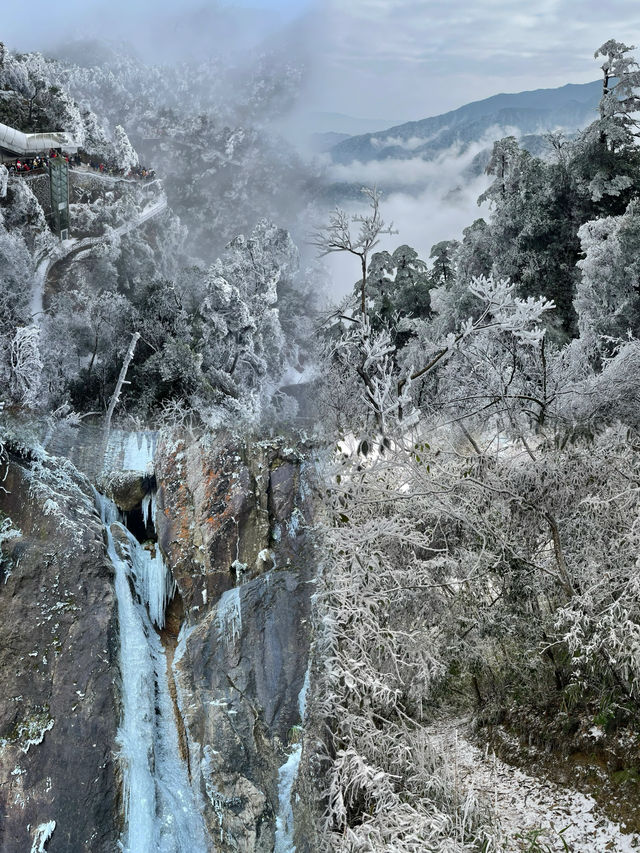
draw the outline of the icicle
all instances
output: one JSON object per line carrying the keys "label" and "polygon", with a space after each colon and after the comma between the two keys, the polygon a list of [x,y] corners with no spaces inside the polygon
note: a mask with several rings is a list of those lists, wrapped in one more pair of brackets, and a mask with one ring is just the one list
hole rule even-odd
{"label": "icicle", "polygon": [[218,602],[217,615],[219,634],[220,638],[227,643],[234,642],[241,636],[242,629],[241,602],[240,587],[234,587],[223,594]]}
{"label": "icicle", "polygon": [[[153,549],[141,546],[130,536],[133,573],[138,594],[148,607],[151,620],[158,628],[163,628],[165,623],[165,614],[167,605],[175,593],[176,585],[170,570],[166,566],[158,545]],[[155,490],[146,494],[143,499],[141,509],[146,526],[155,530],[155,500],[156,494]]]}
{"label": "icicle", "polygon": [[298,772],[302,748],[302,744],[295,744],[286,762],[279,768],[278,779],[278,795],[279,803],[278,814],[276,818],[276,828],[274,853],[295,853],[296,848],[293,842],[294,828],[294,819],[291,798],[293,788]]}
{"label": "icicle", "polygon": [[163,628],[165,623],[165,614],[167,605],[175,593],[176,585],[171,573],[164,562],[160,548],[156,545],[153,551],[140,545],[132,536],[130,542],[131,557],[136,590],[141,599],[148,608],[151,621],[159,628]]}
{"label": "icicle", "polygon": [[141,505],[141,509],[144,523],[145,523],[146,527],[152,526],[155,530],[155,491],[152,492],[148,492],[143,498]]}
{"label": "icicle", "polygon": [[124,457],[122,466],[124,470],[132,470],[147,473],[153,468],[153,461],[155,449],[155,434],[147,432],[127,433],[126,443],[124,449]]}

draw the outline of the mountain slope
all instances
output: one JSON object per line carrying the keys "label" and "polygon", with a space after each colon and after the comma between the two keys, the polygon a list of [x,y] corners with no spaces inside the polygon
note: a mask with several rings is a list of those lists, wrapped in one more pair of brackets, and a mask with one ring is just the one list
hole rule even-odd
{"label": "mountain slope", "polygon": [[[468,104],[445,114],[399,125],[382,132],[370,133],[352,137],[337,144],[330,152],[336,163],[364,162],[393,158],[404,159],[419,157],[430,160],[440,152],[456,144],[465,149],[470,143],[484,140],[496,128],[513,131],[519,134],[538,134],[560,129],[571,132],[585,126],[595,118],[602,84],[597,81],[584,84],[568,84],[556,89],[542,89],[512,94],[499,94],[486,99]],[[494,139],[505,133],[494,134]]]}

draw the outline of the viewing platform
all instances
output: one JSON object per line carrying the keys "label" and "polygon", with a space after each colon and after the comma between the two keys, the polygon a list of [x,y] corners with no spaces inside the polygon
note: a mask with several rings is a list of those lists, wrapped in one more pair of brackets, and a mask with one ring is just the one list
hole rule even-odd
{"label": "viewing platform", "polygon": [[40,133],[25,133],[16,129],[0,123],[0,163],[15,160],[16,156],[30,156],[49,151],[50,149],[67,151],[72,153],[78,151],[78,146],[68,133],[55,131]]}

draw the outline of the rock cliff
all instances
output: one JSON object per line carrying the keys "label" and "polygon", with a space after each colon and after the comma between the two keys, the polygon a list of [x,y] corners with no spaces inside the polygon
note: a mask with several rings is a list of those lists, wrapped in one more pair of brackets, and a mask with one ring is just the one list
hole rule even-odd
{"label": "rock cliff", "polygon": [[114,752],[119,713],[115,686],[118,680],[116,623],[111,565],[105,556],[101,524],[94,508],[90,484],[66,460],[23,454],[5,454],[1,465],[0,518],[3,575],[0,584],[0,851],[10,853],[47,849],[48,853],[73,853],[87,850],[110,853],[114,850],[121,822]]}
{"label": "rock cliff", "polygon": [[308,676],[310,636],[310,601],[315,574],[316,557],[308,526],[311,519],[311,467],[303,452],[272,443],[239,444],[219,438],[160,446],[155,463],[159,488],[157,523],[159,543],[172,567],[184,611],[184,623],[176,651],[174,669],[180,715],[184,724],[192,778],[204,794],[206,823],[219,851],[281,851],[290,850],[293,837],[290,803],[300,749],[301,727]]}
{"label": "rock cliff", "polygon": [[[176,584],[162,628],[145,629],[158,634],[164,650],[180,754],[204,817],[211,851],[255,853],[310,853],[317,850],[307,804],[309,797],[304,722],[310,668],[311,608],[318,556],[311,531],[314,469],[311,450],[302,446],[288,447],[282,440],[249,443],[221,434],[160,440],[151,432],[117,439],[127,451],[112,455],[98,476],[94,458],[89,474],[121,510],[121,523],[110,526],[118,549],[135,540],[161,552]],[[90,481],[67,460],[24,449],[6,455],[1,474],[7,473],[0,494],[0,524],[4,578],[0,577],[0,806],[0,853],[22,853],[34,847],[56,853],[87,850],[112,853],[123,830],[122,780],[117,761],[117,731],[122,724],[120,643],[112,564],[105,551],[105,533],[96,510]],[[81,433],[81,454],[71,440],[66,451],[75,460],[93,459],[89,432]]]}

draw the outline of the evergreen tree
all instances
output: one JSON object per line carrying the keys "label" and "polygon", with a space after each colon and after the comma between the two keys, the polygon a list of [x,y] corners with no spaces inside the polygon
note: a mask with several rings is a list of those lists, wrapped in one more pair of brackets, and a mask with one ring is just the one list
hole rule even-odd
{"label": "evergreen tree", "polygon": [[579,232],[584,259],[577,262],[582,274],[578,282],[575,305],[579,318],[580,335],[591,351],[610,351],[616,342],[629,336],[640,337],[640,211],[637,203],[632,203],[624,214],[618,217],[605,217],[586,223]]}

